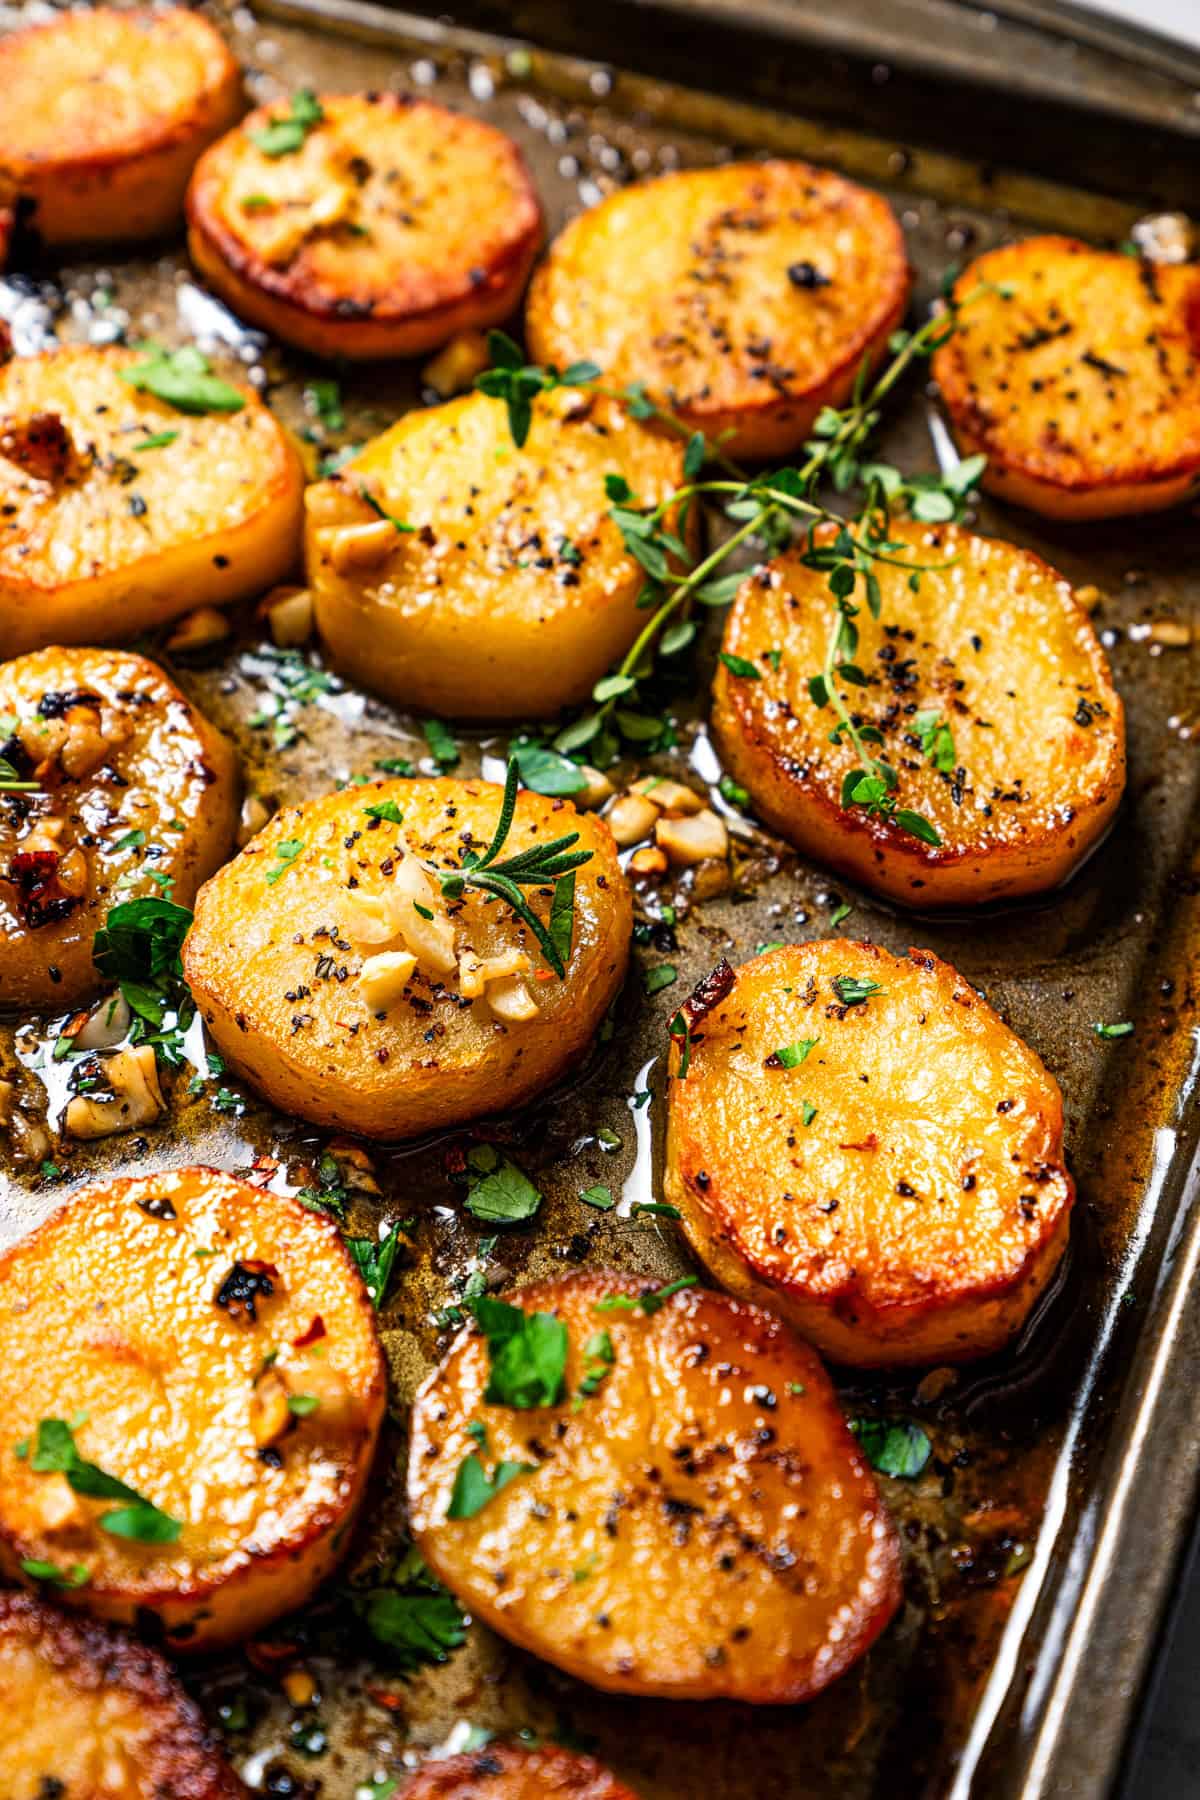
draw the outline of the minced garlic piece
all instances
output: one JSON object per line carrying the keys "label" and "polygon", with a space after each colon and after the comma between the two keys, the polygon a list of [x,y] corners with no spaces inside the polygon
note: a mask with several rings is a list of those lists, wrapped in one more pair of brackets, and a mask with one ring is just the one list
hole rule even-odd
{"label": "minced garlic piece", "polygon": [[359,978],[359,985],[364,999],[372,1011],[384,1011],[401,998],[417,966],[417,958],[409,951],[385,951],[371,956],[363,962]]}

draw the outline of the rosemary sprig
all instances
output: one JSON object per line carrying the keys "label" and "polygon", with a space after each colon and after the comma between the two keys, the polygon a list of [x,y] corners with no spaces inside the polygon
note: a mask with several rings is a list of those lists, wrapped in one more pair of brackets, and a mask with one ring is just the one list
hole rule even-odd
{"label": "rosemary sprig", "polygon": [[0,793],[36,792],[41,791],[39,782],[22,779],[18,771],[7,758],[0,757]]}
{"label": "rosemary sprig", "polygon": [[[526,442],[534,397],[557,386],[579,387],[624,402],[636,418],[654,418],[687,438],[683,484],[656,504],[641,506],[620,474],[605,479],[611,514],[629,554],[647,575],[639,603],[650,616],[620,663],[593,688],[593,707],[558,733],[555,749],[603,763],[618,754],[613,730],[646,749],[661,742],[658,723],[629,708],[656,655],[670,659],[692,644],[698,632],[693,605],[727,606],[744,579],[744,570],[720,573],[729,556],[752,537],[763,541],[772,552],[788,546],[798,525],[806,531],[800,561],[824,574],[835,604],[822,665],[808,681],[813,704],[834,714],[831,742],[849,741],[858,761],[842,782],[841,805],[862,808],[934,846],[942,841],[931,821],[897,804],[897,774],[871,747],[883,742],[881,732],[857,720],[843,690],[868,684],[855,662],[861,594],[874,618],[881,616],[879,567],[902,567],[915,590],[923,573],[949,564],[918,562],[890,534],[890,507],[901,504],[914,517],[931,521],[959,518],[985,465],[981,456],[963,460],[943,475],[907,477],[889,465],[864,462],[863,455],[890,394],[914,363],[929,358],[957,328],[958,312],[985,289],[983,285],[956,303],[951,275],[943,284],[945,308],[914,331],[898,331],[890,341],[891,360],[872,381],[865,361],[848,407],[820,412],[802,464],[751,478],[719,448],[648,400],[641,383],[616,392],[600,385],[601,371],[592,363],[578,363],[561,372],[524,363],[519,347],[500,332],[489,337],[495,366],[478,379],[479,389],[505,401],[514,443]],[[700,498],[719,504],[735,528],[722,543],[694,564],[683,535],[688,508]],[[840,494],[859,484],[865,489],[864,504],[849,521],[817,496],[826,481]],[[726,473],[723,479],[698,479],[706,463],[717,463]]]}
{"label": "rosemary sprig", "polygon": [[[592,859],[593,851],[573,849],[580,839],[577,831],[500,858],[511,831],[520,781],[519,766],[515,758],[508,762],[503,800],[492,840],[482,855],[468,851],[457,869],[431,868],[445,898],[457,898],[468,886],[502,899],[535,936],[549,965],[560,978],[565,978],[573,939],[576,870]],[[549,921],[545,924],[526,899],[523,888],[552,886]]]}

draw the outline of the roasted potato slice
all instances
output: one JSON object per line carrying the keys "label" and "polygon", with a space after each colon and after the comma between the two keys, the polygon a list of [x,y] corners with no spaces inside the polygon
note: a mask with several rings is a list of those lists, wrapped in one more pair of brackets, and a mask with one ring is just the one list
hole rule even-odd
{"label": "roasted potato slice", "polygon": [[[544,718],[587,699],[594,684],[633,641],[647,616],[636,605],[646,578],[611,519],[604,477],[619,472],[642,503],[657,504],[682,481],[683,448],[610,404],[569,389],[539,396],[526,445],[514,448],[503,403],[477,393],[430,410],[412,412],[371,443],[343,471],[307,491],[306,557],[319,631],[339,665],[359,682],[427,712],[477,718]],[[378,506],[413,529],[399,534],[379,517]]]}
{"label": "roasted potato slice", "polygon": [[0,654],[11,655],[52,642],[84,642],[133,636],[203,604],[221,605],[268,587],[288,573],[298,555],[304,474],[298,454],[284,430],[249,387],[239,387],[241,408],[192,416],[121,379],[146,359],[133,350],[77,346],[12,360],[0,370]]}
{"label": "roasted potato slice", "polygon": [[248,1791],[233,1773],[195,1705],[159,1654],[127,1636],[91,1621],[72,1618],[26,1594],[0,1591],[0,1792],[9,1800],[177,1800],[247,1800]]}
{"label": "roasted potato slice", "polygon": [[405,1787],[397,1800],[637,1800],[631,1791],[590,1757],[547,1745],[536,1747],[490,1743],[478,1751],[431,1762]]}
{"label": "roasted potato slice", "polygon": [[[436,871],[457,871],[466,852],[483,855],[497,827],[504,791],[487,781],[440,778],[370,783],[281,811],[201,892],[183,954],[187,979],[216,1044],[229,1063],[282,1109],[313,1121],[384,1139],[401,1138],[519,1105],[549,1084],[588,1046],[625,973],[632,926],[631,900],[607,825],[565,803],[522,791],[499,862],[575,833],[575,854],[591,853],[576,874],[571,945],[564,980],[555,975],[535,934],[501,901],[471,886],[454,899],[442,895]],[[523,890],[538,917],[550,920],[552,884]]]}
{"label": "roasted potato slice", "polygon": [[711,439],[722,437],[735,456],[780,457],[804,442],[821,407],[844,402],[863,363],[877,360],[906,308],[911,279],[900,227],[884,200],[837,175],[798,162],[770,161],[675,173],[619,191],[571,222],[553,244],[530,286],[526,338],[536,360],[564,367],[578,360],[595,361],[613,386],[642,380],[652,398]]}
{"label": "roasted potato slice", "polygon": [[[334,1223],[283,1197],[210,1169],[188,1168],[88,1187],[0,1260],[0,1567],[13,1580],[29,1579],[31,1562],[82,1572],[82,1584],[60,1589],[62,1599],[122,1624],[152,1615],[173,1649],[203,1649],[251,1635],[306,1599],[339,1559],[363,1492],[384,1409],[385,1372],[371,1304]],[[128,1503],[72,1470],[98,1468],[135,1492]],[[55,1422],[58,1455],[46,1455],[47,1421]],[[73,1433],[74,1451],[64,1451],[62,1432]]]}
{"label": "roasted potato slice", "polygon": [[30,222],[46,244],[89,243],[147,238],[172,230],[181,217],[187,181],[200,152],[234,123],[243,107],[239,68],[218,32],[199,14],[188,9],[124,11],[99,7],[63,13],[48,23],[28,27],[0,38],[0,172],[32,210]]}
{"label": "roasted potato slice", "polygon": [[1051,235],[993,250],[969,266],[956,283],[955,296],[963,304],[957,329],[935,356],[933,367],[961,451],[988,456],[983,485],[997,495],[1056,519],[1092,519],[1160,510],[1177,505],[1200,487],[1200,266],[1164,266]]}
{"label": "roasted potato slice", "polygon": [[431,103],[380,93],[365,95],[297,95],[291,102],[260,108],[200,159],[188,191],[189,248],[198,270],[239,315],[315,355],[359,359],[416,355],[441,344],[465,329],[495,324],[515,310],[542,237],[542,215],[536,192],[517,145],[495,127]]}
{"label": "roasted potato slice", "polygon": [[0,665],[0,754],[16,784],[0,791],[0,1005],[70,1006],[102,985],[92,960],[93,937],[113,905],[152,896],[190,906],[198,887],[232,850],[237,814],[237,770],[233,747],[185,698],[158,665],[129,651],[54,647]]}
{"label": "roasted potato slice", "polygon": [[[695,1286],[666,1295],[635,1276],[581,1273],[527,1287],[511,1298],[527,1313],[552,1314],[567,1330],[566,1368],[558,1404],[521,1411],[488,1399],[490,1345],[473,1327],[464,1330],[418,1393],[412,1416],[408,1484],[411,1523],[423,1556],[470,1612],[525,1649],[602,1689],[667,1697],[789,1703],[812,1697],[853,1663],[886,1625],[901,1599],[896,1536],[818,1358],[770,1313]],[[464,1504],[461,1470],[472,1455],[481,1466],[473,1501]]]}
{"label": "roasted potato slice", "polygon": [[1066,1245],[1074,1186],[1063,1161],[1061,1094],[1043,1064],[957,972],[925,950],[898,959],[874,945],[832,940],[770,950],[710,986],[707,996],[726,991],[710,1011],[692,1007],[690,1061],[682,1078],[678,1049],[670,1092],[665,1194],[680,1209],[691,1244],[725,1287],[776,1308],[826,1355],[861,1367],[961,1361],[991,1353],[1015,1335],[1053,1274]]}
{"label": "roasted potato slice", "polygon": [[[813,701],[808,682],[822,668],[834,607],[825,573],[806,567],[799,553],[786,554],[754,572],[739,591],[725,628],[724,653],[715,678],[714,726],[724,759],[764,820],[808,854],[889,897],[923,908],[1001,900],[1044,891],[1065,881],[1110,825],[1126,781],[1124,716],[1103,649],[1065,579],[1032,552],[949,525],[933,527],[894,521],[895,562],[878,566],[881,617],[861,608],[856,663],[868,685],[842,686],[856,722],[881,734],[871,748],[899,777],[892,797],[933,824],[941,842],[929,845],[894,819],[842,801],[843,782],[861,762],[849,737],[830,742],[834,714]],[[927,566],[912,592],[904,563]]]}

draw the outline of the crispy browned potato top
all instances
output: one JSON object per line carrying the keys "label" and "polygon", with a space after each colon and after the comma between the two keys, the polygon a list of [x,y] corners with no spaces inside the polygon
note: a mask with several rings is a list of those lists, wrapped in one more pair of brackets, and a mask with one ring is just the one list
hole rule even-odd
{"label": "crispy browned potato top", "polygon": [[1062,1095],[1036,1055],[953,968],[921,949],[897,959],[876,945],[832,940],[778,948],[743,964],[727,997],[695,1026],[688,1075],[670,1084],[672,1154],[682,1183],[723,1235],[762,1277],[829,1303],[857,1297],[877,1312],[999,1294],[1016,1285],[1070,1208],[1074,1188],[1062,1158]]}
{"label": "crispy browned potato top", "polygon": [[403,1790],[398,1800],[636,1800],[631,1791],[591,1758],[545,1744],[536,1748],[492,1743],[478,1751],[433,1762],[420,1771]]}
{"label": "crispy browned potato top", "polygon": [[1200,267],[1162,266],[1063,237],[1040,237],[988,252],[963,272],[956,285],[955,298],[963,303],[958,329],[934,360],[934,372],[954,420],[995,464],[1062,489],[1078,490],[1160,480],[1200,468]]}
{"label": "crispy browned potato top", "polygon": [[[932,821],[942,845],[924,846],[901,828],[851,808],[847,823],[896,842],[931,865],[1064,832],[1075,816],[1120,793],[1124,768],[1124,717],[1103,650],[1068,582],[1032,552],[949,525],[930,526],[896,520],[889,529],[895,562],[878,566],[880,617],[861,605],[855,662],[867,684],[841,687],[856,721],[881,735],[871,748],[896,771],[898,804]],[[808,682],[822,667],[835,607],[824,572],[806,567],[798,550],[765,564],[745,581],[727,622],[724,651],[756,669],[756,679],[719,664],[715,686],[722,729],[739,739],[743,772],[792,782],[840,810],[843,780],[861,761],[849,737],[829,741],[836,715],[813,701]],[[914,593],[909,570],[926,566]]]}
{"label": "crispy browned potato top", "polygon": [[[112,572],[133,575],[152,566],[155,557],[185,544],[234,532],[255,520],[296,480],[294,455],[280,426],[251,388],[241,386],[242,410],[190,416],[121,380],[121,373],[147,360],[140,351],[118,347],[69,346],[31,357],[16,358],[0,369],[0,580],[24,595],[40,589],[52,600],[59,589]],[[143,450],[142,445],[169,432],[170,441]]]}
{"label": "crispy browned potato top", "polygon": [[[208,1169],[186,1169],[89,1187],[0,1260],[0,1540],[8,1557],[83,1565],[90,1577],[84,1597],[203,1595],[235,1575],[272,1567],[272,1559],[301,1557],[309,1540],[342,1516],[378,1430],[385,1377],[372,1308],[334,1224],[294,1201]],[[32,1454],[42,1419],[75,1420],[78,1452],[183,1524],[176,1542],[140,1542],[112,1534],[97,1523],[113,1502],[78,1495],[62,1473],[36,1471]]]}
{"label": "crispy browned potato top", "polygon": [[248,1792],[229,1767],[195,1706],[159,1654],[129,1637],[93,1622],[69,1617],[25,1594],[0,1593],[0,1793],[12,1800],[165,1800],[242,1800]]}
{"label": "crispy browned potato top", "polygon": [[0,795],[0,999],[69,999],[98,980],[91,969],[92,940],[110,909],[123,901],[152,897],[189,905],[200,882],[231,843],[235,816],[233,749],[190,704],[157,664],[125,650],[54,648],[30,654],[0,665],[0,755],[35,791]]}
{"label": "crispy browned potato top", "polygon": [[[465,1329],[419,1394],[412,1419],[408,1498],[413,1526],[425,1558],[471,1610],[525,1647],[602,1688],[684,1697],[729,1696],[758,1702],[796,1701],[815,1693],[848,1666],[880,1631],[899,1601],[896,1541],[868,1470],[816,1355],[772,1314],[695,1286],[642,1310],[637,1303],[654,1285],[624,1274],[583,1273],[525,1288],[514,1299],[527,1313],[552,1311],[570,1334],[562,1402],[525,1411],[485,1400],[490,1352],[482,1334]],[[505,1461],[528,1465],[470,1518],[446,1517],[459,1467],[478,1447],[482,1426],[487,1468]]]}
{"label": "crispy browned potato top", "polygon": [[622,190],[576,219],[559,236],[536,275],[530,296],[530,342],[538,358],[564,367],[580,358],[594,360],[615,385],[643,379],[656,397],[681,411],[714,414],[768,407],[781,396],[801,396],[824,387],[846,367],[854,367],[907,290],[907,263],[900,229],[883,199],[835,174],[800,162],[771,161],[675,173]]}
{"label": "crispy browned potato top", "polygon": [[98,8],[64,12],[51,21],[0,38],[0,163],[19,177],[51,165],[79,162],[96,166],[159,150],[203,127],[207,110],[228,104],[223,96],[236,72],[230,52],[213,26],[197,13],[182,7],[166,11],[126,11]]}
{"label": "crispy browned potato top", "polygon": [[253,140],[288,110],[286,103],[260,108],[206,153],[197,166],[188,201],[191,223],[208,237],[231,268],[252,278],[263,291],[298,304],[310,313],[343,320],[420,317],[464,299],[526,259],[542,230],[539,201],[517,146],[495,127],[429,102],[377,94],[320,96],[324,117],[294,153],[271,158]]}

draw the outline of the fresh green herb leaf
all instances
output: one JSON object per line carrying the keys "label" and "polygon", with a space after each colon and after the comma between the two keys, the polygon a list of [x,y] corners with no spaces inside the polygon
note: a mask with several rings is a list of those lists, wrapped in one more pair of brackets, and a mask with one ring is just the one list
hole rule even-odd
{"label": "fresh green herb leaf", "polygon": [[719,660],[733,675],[750,680],[761,680],[761,672],[754,663],[742,657],[721,651]]}
{"label": "fresh green herb leaf", "polygon": [[458,1467],[446,1517],[452,1520],[472,1518],[516,1478],[536,1471],[536,1465],[518,1461],[500,1461],[489,1476],[478,1454],[471,1452]]}
{"label": "fresh green herb leaf", "polygon": [[830,917],[830,926],[835,927],[851,914],[853,910],[851,903],[842,900],[835,908]]}
{"label": "fresh green herb leaf", "polygon": [[432,756],[439,768],[446,769],[455,767],[460,759],[460,753],[456,742],[448,726],[438,719],[430,719],[425,721],[423,728],[425,738]]}
{"label": "fresh green herb leaf", "polygon": [[743,809],[748,808],[750,801],[749,791],[736,782],[729,775],[722,775],[719,784],[719,791],[721,795],[730,805]]}
{"label": "fresh green herb leaf", "polygon": [[551,1313],[531,1313],[485,1294],[470,1302],[470,1310],[488,1342],[491,1375],[483,1398],[488,1402],[520,1409],[555,1406],[561,1398],[568,1350],[567,1327]]}
{"label": "fresh green herb leaf", "polygon": [[929,1462],[932,1451],[930,1439],[922,1427],[913,1421],[892,1421],[858,1418],[849,1420],[850,1429],[855,1433],[872,1468],[879,1472],[896,1478],[913,1479],[920,1475]]}
{"label": "fresh green herb leaf", "polygon": [[834,976],[832,985],[841,1004],[845,1006],[851,1006],[864,1003],[884,991],[881,985],[869,979],[846,976]]}
{"label": "fresh green herb leaf", "polygon": [[424,1665],[441,1665],[465,1642],[467,1621],[456,1600],[430,1572],[416,1550],[409,1548],[392,1567],[383,1584],[353,1593],[353,1606],[376,1642],[388,1652],[390,1662],[402,1674],[411,1675]]}
{"label": "fresh green herb leaf", "polygon": [[375,769],[386,774],[399,777],[412,777],[414,773],[414,764],[408,759],[396,757],[390,758],[376,759],[374,763]]}
{"label": "fresh green herb leaf", "polygon": [[304,850],[306,841],[299,839],[280,840],[274,847],[273,854],[276,859],[276,865],[267,871],[265,879],[268,885],[273,885],[278,882]]}
{"label": "fresh green herb leaf", "polygon": [[309,88],[302,88],[292,95],[287,113],[272,118],[263,129],[249,134],[252,141],[262,154],[271,159],[276,159],[298,152],[303,146],[309,135],[324,119],[323,109],[315,94]]}
{"label": "fresh green herb leaf", "polygon": [[381,1309],[385,1301],[397,1256],[405,1237],[402,1222],[395,1222],[381,1240],[366,1238],[345,1238],[346,1247],[361,1277],[376,1311]]}
{"label": "fresh green herb leaf", "polygon": [[643,974],[643,985],[645,993],[649,996],[653,996],[676,982],[678,978],[678,970],[674,964],[664,963],[646,969]]}
{"label": "fresh green herb leaf", "polygon": [[818,1109],[811,1101],[803,1100],[801,1107],[801,1122],[804,1127],[809,1127],[817,1115]]}
{"label": "fresh green herb leaf", "polygon": [[415,527],[403,521],[386,509],[364,482],[358,482],[358,493],[363,500],[380,519],[390,524],[397,533],[402,535],[412,533]]}
{"label": "fresh green herb leaf", "polygon": [[320,1406],[320,1400],[319,1396],[301,1393],[293,1393],[288,1395],[287,1404],[289,1412],[298,1417],[306,1417],[315,1412]]}
{"label": "fresh green herb leaf", "polygon": [[39,1421],[35,1447],[29,1461],[30,1468],[37,1473],[62,1473],[73,1491],[88,1498],[125,1501],[129,1504],[101,1514],[96,1521],[100,1528],[114,1535],[149,1542],[175,1542],[183,1527],[126,1484],[80,1456],[74,1438],[75,1425],[65,1420],[49,1418]]}
{"label": "fresh green herb leaf", "polygon": [[578,1196],[585,1204],[602,1211],[611,1210],[615,1203],[611,1188],[603,1184],[597,1184],[580,1191]]}
{"label": "fresh green herb leaf", "polygon": [[612,1311],[638,1311],[651,1317],[676,1293],[698,1284],[697,1276],[684,1276],[654,1291],[645,1293],[639,1296],[611,1295],[605,1297],[595,1303],[595,1310],[603,1312]]}
{"label": "fresh green herb leaf", "polygon": [[953,736],[950,726],[943,720],[936,710],[917,712],[912,722],[914,733],[918,738],[921,751],[940,773],[952,773],[956,765],[956,754]]}
{"label": "fresh green herb leaf", "polygon": [[466,1207],[475,1217],[487,1222],[506,1224],[520,1222],[535,1215],[541,1204],[542,1196],[517,1165],[491,1145],[478,1145],[467,1153],[468,1187]]}
{"label": "fresh green herb leaf", "polygon": [[180,433],[176,430],[165,430],[150,435],[132,447],[132,454],[138,454],[160,448],[167,447],[178,439]]}
{"label": "fresh green herb leaf", "polygon": [[648,1202],[633,1202],[630,1215],[636,1217],[644,1214],[674,1219],[679,1219],[683,1216],[678,1208],[668,1203]]}
{"label": "fresh green herb leaf", "polygon": [[767,1059],[768,1066],[778,1067],[789,1070],[801,1066],[818,1042],[819,1038],[804,1039],[779,1047]]}
{"label": "fresh green herb leaf", "polygon": [[395,801],[387,800],[366,806],[362,809],[367,817],[398,825],[402,824],[404,816]]}
{"label": "fresh green herb leaf", "polygon": [[525,740],[515,742],[510,748],[510,755],[517,765],[522,786],[540,794],[551,797],[569,796],[582,791],[587,785],[587,778],[580,766],[551,747]]}
{"label": "fresh green herb leaf", "polygon": [[32,1578],[52,1585],[70,1589],[81,1587],[89,1580],[89,1573],[85,1565],[76,1563],[65,1569],[51,1562],[38,1559],[21,1559],[20,1566],[23,1572]]}
{"label": "fresh green herb leaf", "polygon": [[306,385],[304,391],[304,401],[325,431],[340,432],[345,428],[345,416],[339,383],[330,377],[311,380]]}
{"label": "fresh green herb leaf", "polygon": [[244,409],[246,402],[239,390],[212,374],[210,360],[192,345],[171,352],[159,346],[148,346],[149,354],[146,360],[119,371],[120,378],[139,392],[147,392],[185,414],[204,414],[218,412],[234,413]]}
{"label": "fresh green herb leaf", "polygon": [[1126,1037],[1132,1034],[1135,1028],[1133,1022],[1128,1021],[1113,1023],[1098,1023],[1094,1024],[1094,1030],[1098,1036],[1104,1039],[1118,1039]]}

